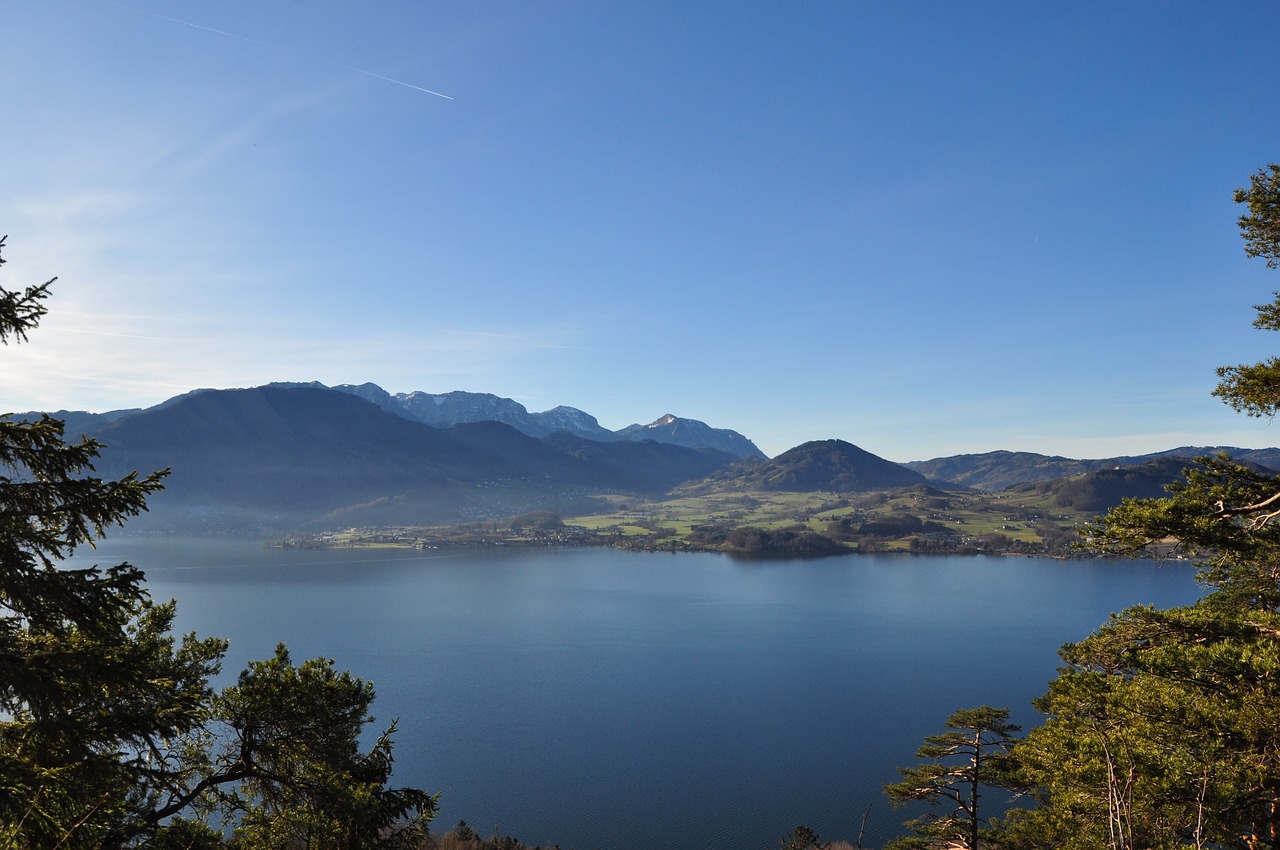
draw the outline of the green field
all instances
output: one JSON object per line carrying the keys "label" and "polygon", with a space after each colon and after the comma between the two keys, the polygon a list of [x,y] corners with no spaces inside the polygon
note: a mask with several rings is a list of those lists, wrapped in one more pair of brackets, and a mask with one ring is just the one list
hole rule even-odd
{"label": "green field", "polygon": [[1048,497],[1037,494],[943,492],[921,487],[904,490],[858,494],[762,492],[679,495],[660,501],[616,500],[610,513],[564,518],[565,524],[595,533],[638,537],[660,535],[659,539],[687,541],[698,528],[724,530],[746,526],[772,531],[803,529],[829,535],[833,525],[847,520],[857,535],[856,528],[916,517],[930,530],[877,541],[877,549],[910,549],[913,539],[923,534],[941,535],[944,529],[968,541],[998,536],[1026,544],[1045,544],[1047,529],[1069,530],[1092,517],[1047,506]]}
{"label": "green field", "polygon": [[545,512],[452,525],[347,530],[318,537],[285,541],[283,545],[427,547],[445,545],[605,545],[639,549],[682,549],[812,554],[847,551],[1072,553],[1073,530],[1092,516],[1051,506],[1047,495],[1037,493],[946,491],[920,486],[897,490],[865,493],[729,492],[674,491],[665,499],[653,500],[615,494],[601,495],[593,500],[604,512],[561,517]]}

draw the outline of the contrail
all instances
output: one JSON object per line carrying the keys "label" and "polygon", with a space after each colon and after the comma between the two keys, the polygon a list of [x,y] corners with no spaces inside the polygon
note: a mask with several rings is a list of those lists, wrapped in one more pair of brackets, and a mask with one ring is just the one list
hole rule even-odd
{"label": "contrail", "polygon": [[329,60],[320,59],[323,63],[336,67],[371,77],[377,79],[389,82],[421,92],[436,96],[444,99],[453,100],[453,97],[399,80],[381,75],[370,71],[346,65]]}
{"label": "contrail", "polygon": [[[253,44],[275,50],[287,51],[287,49],[259,40],[188,21],[105,0],[106,4],[117,8],[205,31]],[[453,97],[400,80],[392,78],[370,71],[329,60],[319,58],[316,60],[328,65],[398,85],[406,88],[453,101]]]}

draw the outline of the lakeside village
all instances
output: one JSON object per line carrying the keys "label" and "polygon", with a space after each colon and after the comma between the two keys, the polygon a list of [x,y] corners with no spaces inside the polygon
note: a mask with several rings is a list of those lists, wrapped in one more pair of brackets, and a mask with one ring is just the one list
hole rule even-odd
{"label": "lakeside village", "polygon": [[[905,491],[852,497],[829,494],[724,494],[656,503],[620,504],[612,513],[564,518],[547,511],[533,511],[512,517],[434,526],[354,527],[347,530],[285,536],[266,545],[279,548],[337,548],[382,547],[429,549],[460,547],[541,546],[604,546],[635,551],[689,552],[708,551],[748,556],[816,557],[857,553],[981,554],[1087,557],[1098,554],[1081,548],[1077,528],[1093,517],[1032,504],[1015,504],[1004,495],[944,494]],[[1172,555],[1167,550],[1153,553],[1158,558]]]}

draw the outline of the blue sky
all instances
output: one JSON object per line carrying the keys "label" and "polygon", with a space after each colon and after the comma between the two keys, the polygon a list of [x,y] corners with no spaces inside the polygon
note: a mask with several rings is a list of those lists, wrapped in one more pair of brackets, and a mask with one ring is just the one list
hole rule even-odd
{"label": "blue sky", "polygon": [[0,233],[9,233],[1,284],[10,289],[59,275],[47,319],[28,344],[5,349],[0,406],[10,410],[145,407],[192,388],[251,386],[275,380],[377,383],[392,392],[470,390],[516,398],[532,410],[571,404],[614,429],[671,413],[742,431],[771,456],[810,439],[841,438],[898,462],[1001,448],[1095,458],[1193,444],[1280,445],[1277,425],[1236,415],[1211,397],[1215,366],[1269,357],[1280,340],[1251,328],[1252,307],[1280,288],[1280,274],[1244,257],[1230,193],[1280,153],[1275,3],[799,2],[210,2],[48,0],[5,5],[0,65],[6,83],[0,122]]}

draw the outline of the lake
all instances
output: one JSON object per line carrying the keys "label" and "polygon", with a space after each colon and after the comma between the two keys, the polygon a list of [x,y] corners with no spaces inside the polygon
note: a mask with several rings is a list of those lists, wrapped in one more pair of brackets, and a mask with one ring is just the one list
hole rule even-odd
{"label": "lake", "polygon": [[74,564],[131,562],[145,570],[155,599],[178,599],[179,628],[231,639],[225,678],[230,681],[248,659],[270,657],[277,642],[287,642],[296,660],[324,655],[376,685],[379,723],[399,717],[395,783],[440,792],[439,830],[464,819],[482,834],[501,833],[578,850],[765,850],[799,822],[830,839],[855,840],[868,805],[866,847],[898,834],[908,812],[890,809],[880,790],[954,709],[985,704],[1010,707],[1013,721],[1030,727],[1038,721],[1029,700],[1042,693],[1058,664],[1057,647],[1087,635],[1113,612],[1141,602],[1163,607],[1192,603],[1201,593],[1189,564],[1012,557],[869,555],[810,560],[745,561],[714,554],[631,553],[607,549],[363,550],[274,550],[249,541],[119,537],[74,557]]}

